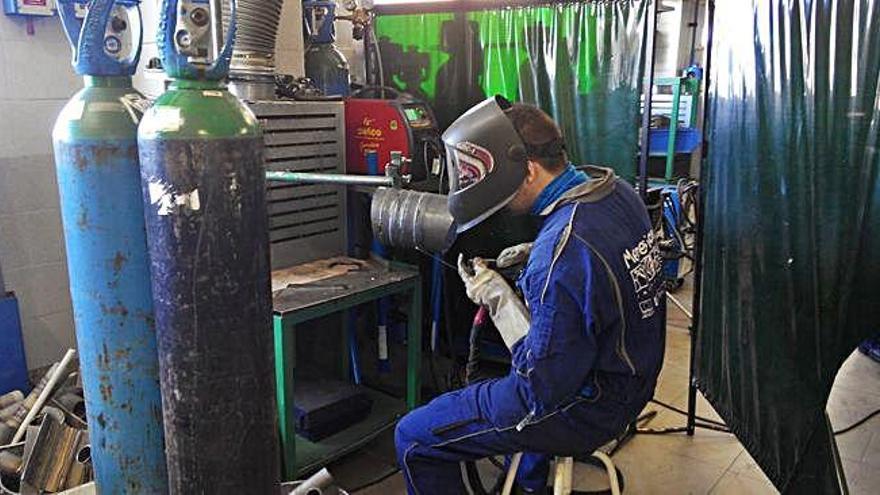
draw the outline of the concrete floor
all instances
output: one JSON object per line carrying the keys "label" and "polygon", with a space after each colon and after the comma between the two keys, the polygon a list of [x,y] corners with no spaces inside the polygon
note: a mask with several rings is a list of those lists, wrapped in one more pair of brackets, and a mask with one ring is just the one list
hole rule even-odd
{"label": "concrete floor", "polygon": [[[699,430],[695,436],[675,435],[654,436],[641,434],[629,442],[612,458],[625,477],[625,492],[637,494],[754,494],[777,493],[774,488],[734,436],[719,432]],[[880,406],[880,366],[856,351],[839,372],[828,406],[829,415],[835,428],[847,426]],[[859,428],[837,437],[851,494],[880,494],[880,417],[876,417]],[[666,359],[655,398],[682,408],[686,407],[689,349],[688,319],[670,304]],[[344,487],[357,487],[393,469],[395,461],[392,437],[388,434],[381,437],[363,450],[331,465],[330,469]],[[577,465],[575,475],[575,490],[594,490],[608,488],[603,473],[588,466]],[[398,473],[384,481],[358,493],[366,495],[405,494],[402,476]],[[657,410],[659,415],[646,426],[654,428],[684,425],[684,418],[676,413],[649,404],[647,410]],[[720,419],[704,399],[699,397],[698,414],[715,419]],[[487,462],[480,466],[486,480],[497,472]],[[682,299],[689,301],[690,295],[682,293]]]}

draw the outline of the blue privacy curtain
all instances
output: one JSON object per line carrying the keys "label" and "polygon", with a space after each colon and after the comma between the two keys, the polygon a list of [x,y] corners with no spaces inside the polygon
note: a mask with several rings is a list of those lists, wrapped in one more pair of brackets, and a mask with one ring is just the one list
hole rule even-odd
{"label": "blue privacy curtain", "polygon": [[703,181],[706,187],[701,314],[697,351],[698,385],[777,487],[785,493],[837,493],[840,489],[835,471],[833,439],[823,411],[837,370],[861,339],[880,332],[880,178],[880,92],[880,0],[740,0],[717,2],[712,58],[708,129],[709,152]]}

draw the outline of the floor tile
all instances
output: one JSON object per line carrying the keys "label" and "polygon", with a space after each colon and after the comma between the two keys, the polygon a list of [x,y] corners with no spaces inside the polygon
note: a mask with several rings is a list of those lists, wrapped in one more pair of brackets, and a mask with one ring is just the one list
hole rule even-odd
{"label": "floor tile", "polygon": [[[861,434],[855,430],[851,432],[836,436],[836,440],[841,457],[846,460],[865,461],[868,451],[869,444],[876,435],[869,432],[868,434]],[[878,451],[875,455],[880,454]]]}
{"label": "floor tile", "polygon": [[663,442],[646,436],[638,437],[614,456],[614,461],[623,473],[626,493],[643,494],[706,494],[713,487],[730,466],[720,461],[712,462],[681,454],[673,446],[675,442]]}
{"label": "floor tile", "polygon": [[768,482],[770,481],[757,464],[751,455],[744,449],[742,452],[737,458],[731,467],[729,473],[734,476],[747,477]]}
{"label": "floor tile", "polygon": [[402,475],[398,474],[387,479],[380,483],[357,492],[360,495],[394,495],[398,494],[402,495],[406,493],[406,486]]}
{"label": "floor tile", "polygon": [[865,463],[847,462],[844,466],[847,478],[847,485],[852,495],[872,495],[880,493],[880,469],[875,465]]}
{"label": "floor tile", "polygon": [[778,492],[774,486],[766,478],[762,480],[746,476],[736,475],[728,472],[722,477],[709,493],[713,495],[751,495],[774,494]]}
{"label": "floor tile", "polygon": [[[880,472],[880,417],[876,417],[865,425],[870,433],[870,439],[866,448],[862,454],[861,461],[869,465],[873,466]],[[857,433],[855,430],[850,434],[857,436],[863,437],[867,435]],[[878,491],[880,491],[880,486],[878,486]]]}

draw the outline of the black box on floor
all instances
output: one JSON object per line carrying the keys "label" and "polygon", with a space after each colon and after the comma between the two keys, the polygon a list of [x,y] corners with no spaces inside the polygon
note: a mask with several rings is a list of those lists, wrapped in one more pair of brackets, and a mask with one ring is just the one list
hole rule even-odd
{"label": "black box on floor", "polygon": [[319,441],[343,430],[367,418],[372,410],[372,399],[361,387],[340,381],[319,379],[321,380],[300,380],[295,385],[294,400],[295,428],[297,434],[313,442]]}

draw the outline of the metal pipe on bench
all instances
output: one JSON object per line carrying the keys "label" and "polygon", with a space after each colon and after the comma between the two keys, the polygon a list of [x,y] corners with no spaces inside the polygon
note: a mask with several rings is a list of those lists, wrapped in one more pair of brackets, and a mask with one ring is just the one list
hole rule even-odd
{"label": "metal pipe on bench", "polygon": [[323,184],[353,186],[392,187],[395,185],[395,178],[388,176],[367,176],[363,175],[308,173],[299,172],[269,171],[266,175],[267,180],[271,181],[292,183],[299,184]]}
{"label": "metal pipe on bench", "polygon": [[391,155],[391,160],[385,167],[385,176],[342,174],[311,173],[283,171],[270,171],[266,173],[267,180],[304,184],[321,184],[353,186],[400,188],[411,181],[411,176],[403,174],[404,167],[411,163],[400,152],[394,151]]}

